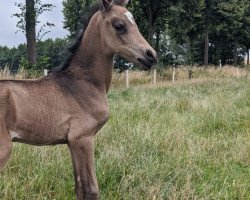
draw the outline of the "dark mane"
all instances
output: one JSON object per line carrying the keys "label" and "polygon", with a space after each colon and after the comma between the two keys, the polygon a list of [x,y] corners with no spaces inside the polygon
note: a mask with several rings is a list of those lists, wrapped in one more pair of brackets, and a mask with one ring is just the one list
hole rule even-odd
{"label": "dark mane", "polygon": [[73,41],[66,49],[65,55],[66,53],[65,59],[62,64],[58,67],[54,68],[53,71],[56,72],[63,71],[68,68],[76,52],[81,44],[82,39],[90,21],[94,14],[98,12],[101,8],[101,4],[99,3],[92,5],[84,15],[81,21],[82,21],[82,24],[80,29],[78,32],[77,36]]}

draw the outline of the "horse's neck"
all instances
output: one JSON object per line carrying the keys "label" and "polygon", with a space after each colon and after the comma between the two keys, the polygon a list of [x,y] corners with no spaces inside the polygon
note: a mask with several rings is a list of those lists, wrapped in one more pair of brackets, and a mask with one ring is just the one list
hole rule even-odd
{"label": "horse's neck", "polygon": [[93,84],[104,92],[107,93],[109,89],[111,82],[112,77],[113,61],[113,55],[109,54],[106,50],[104,44],[101,40],[101,37],[98,20],[99,15],[95,15],[91,21],[83,37],[82,42],[73,59],[69,69],[71,73],[77,76],[82,75],[83,81],[88,82]]}

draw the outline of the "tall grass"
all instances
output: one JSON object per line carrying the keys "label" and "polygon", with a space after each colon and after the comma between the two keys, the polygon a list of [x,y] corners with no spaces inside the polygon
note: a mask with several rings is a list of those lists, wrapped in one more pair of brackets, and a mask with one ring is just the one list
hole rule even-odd
{"label": "tall grass", "polygon": [[19,68],[19,70],[10,70],[8,66],[4,66],[6,67],[0,67],[0,79],[31,79],[38,78],[42,76],[43,76],[43,70],[26,70],[23,68]]}
{"label": "tall grass", "polygon": [[21,69],[19,71],[13,72],[10,70],[8,66],[3,67],[0,71],[0,79],[23,79],[27,77],[27,72],[25,70]]}
{"label": "tall grass", "polygon": [[[250,195],[250,87],[250,81],[244,77],[238,78],[231,77],[224,79],[205,79],[189,81],[179,81],[175,83],[159,84],[155,86],[138,86],[127,89],[112,89],[108,94],[111,110],[111,118],[97,136],[95,153],[97,174],[102,199],[109,200],[139,200],[220,199],[249,199]],[[13,150],[12,157],[5,169],[0,174],[0,199],[7,200],[17,199],[22,200],[49,200],[53,199],[64,200],[75,199],[74,192],[74,184],[71,160],[66,146],[44,147],[36,147],[15,143]]]}
{"label": "tall grass", "polygon": [[[191,73],[191,79],[198,81],[202,81],[210,79],[219,79],[236,77],[241,78],[245,78],[250,79],[250,68],[238,68],[238,73],[236,67],[228,66],[224,66],[223,68],[209,67],[208,68],[202,67],[190,67],[186,66],[184,67],[180,67],[175,69],[171,68],[157,68],[157,84],[161,84],[169,82],[172,82],[173,74],[173,70],[175,70],[175,81],[180,82],[189,80],[189,73]],[[153,71],[129,71],[129,81],[131,86],[146,85],[150,85],[153,81]],[[126,83],[126,77],[125,73],[116,73],[116,71],[113,75],[112,86],[114,88],[120,88],[125,87]]]}

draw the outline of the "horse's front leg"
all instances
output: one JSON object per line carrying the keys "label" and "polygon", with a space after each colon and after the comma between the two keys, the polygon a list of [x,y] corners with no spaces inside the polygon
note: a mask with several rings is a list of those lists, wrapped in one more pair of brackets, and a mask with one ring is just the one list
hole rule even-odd
{"label": "horse's front leg", "polygon": [[75,180],[76,188],[76,192],[77,200],[97,200],[99,199],[98,194],[99,196],[98,186],[95,172],[94,159],[94,136],[81,136],[83,137],[70,139],[69,142],[69,146],[68,144],[71,154],[73,163]]}

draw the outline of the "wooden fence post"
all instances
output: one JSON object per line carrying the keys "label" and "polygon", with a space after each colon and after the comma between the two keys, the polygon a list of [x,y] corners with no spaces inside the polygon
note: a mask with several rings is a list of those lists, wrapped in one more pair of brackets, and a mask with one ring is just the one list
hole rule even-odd
{"label": "wooden fence post", "polygon": [[175,80],[175,66],[173,69],[172,81],[174,84]]}
{"label": "wooden fence post", "polygon": [[157,75],[156,68],[154,68],[153,73],[153,84],[156,85],[156,80],[157,82],[156,78],[157,80]]}
{"label": "wooden fence post", "polygon": [[126,70],[126,86],[128,89],[129,85],[129,70]]}
{"label": "wooden fence post", "polygon": [[44,69],[44,76],[48,75],[48,70],[46,69]]}
{"label": "wooden fence post", "polygon": [[192,79],[193,77],[193,72],[190,68],[188,71],[188,79]]}
{"label": "wooden fence post", "polygon": [[237,67],[237,77],[238,79],[240,74],[239,73],[239,67]]}
{"label": "wooden fence post", "polygon": [[220,59],[219,63],[219,67],[222,68],[222,63]]}

